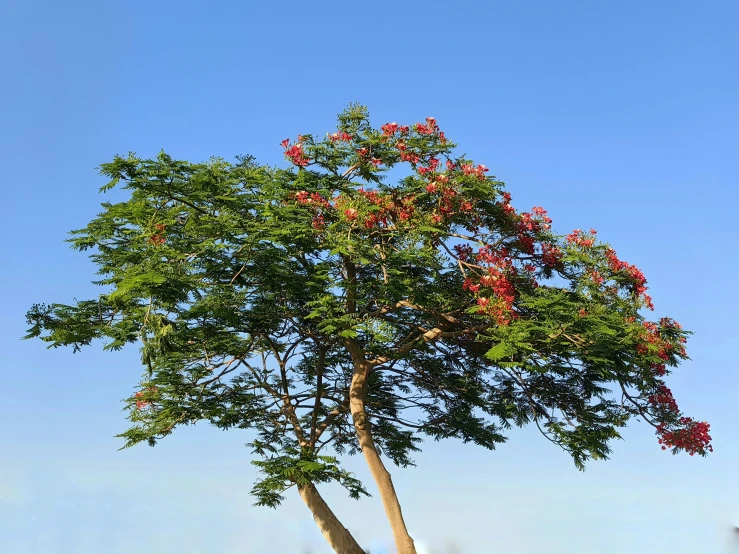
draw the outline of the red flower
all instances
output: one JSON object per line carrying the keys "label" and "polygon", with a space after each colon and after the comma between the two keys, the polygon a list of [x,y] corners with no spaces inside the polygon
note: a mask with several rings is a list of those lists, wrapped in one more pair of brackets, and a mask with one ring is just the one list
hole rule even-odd
{"label": "red flower", "polygon": [[347,219],[351,221],[356,219],[358,214],[357,210],[353,208],[348,209],[343,212]]}
{"label": "red flower", "polygon": [[403,152],[402,154],[401,152],[401,160],[404,161],[408,161],[413,164],[415,164],[419,162],[420,158],[418,154],[412,153],[407,153]]}
{"label": "red flower", "polygon": [[352,140],[352,136],[344,132],[337,132],[332,134],[328,134],[328,135],[332,142],[341,141],[348,142]]}
{"label": "red flower", "polygon": [[421,124],[422,123],[417,123],[415,126],[416,131],[420,134],[423,135],[429,135],[433,133],[433,129],[429,126]]}
{"label": "red flower", "polygon": [[547,266],[551,267],[557,264],[560,260],[563,254],[558,248],[549,243],[542,243],[542,260]]}
{"label": "red flower", "polygon": [[394,123],[388,123],[382,126],[381,128],[384,136],[391,136],[396,133],[399,128],[399,126],[397,123],[393,122]]}
{"label": "red flower", "polygon": [[306,166],[311,160],[304,155],[302,144],[299,143],[294,145],[285,152],[286,156],[291,159],[294,164],[302,167]]}
{"label": "red flower", "polygon": [[318,230],[322,230],[324,228],[325,224],[324,218],[322,215],[318,215],[313,218],[312,223],[313,228]]}

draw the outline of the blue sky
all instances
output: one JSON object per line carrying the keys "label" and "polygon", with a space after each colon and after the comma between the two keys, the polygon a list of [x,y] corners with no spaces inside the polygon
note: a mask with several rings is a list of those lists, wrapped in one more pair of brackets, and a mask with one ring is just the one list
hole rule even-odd
{"label": "blue sky", "polygon": [[[128,428],[120,401],[132,392],[142,374],[137,350],[103,354],[98,344],[75,355],[69,350],[47,350],[40,341],[23,341],[26,311],[33,302],[71,302],[96,295],[94,265],[63,242],[69,230],[83,227],[115,193],[102,197],[96,166],[130,150],[149,158],[161,150],[191,162],[250,153],[265,164],[285,164],[279,142],[299,134],[335,131],[335,116],[351,102],[366,104],[375,127],[391,120],[408,125],[432,115],[463,153],[506,182],[517,210],[546,207],[558,233],[594,227],[622,258],[644,270],[656,308],[649,318],[672,317],[694,333],[686,347],[691,358],[668,380],[683,411],[710,422],[716,453],[705,459],[661,452],[650,427],[634,422],[614,448],[612,458],[579,473],[568,457],[530,428],[512,432],[510,442],[494,452],[453,441],[426,444],[415,469],[391,469],[408,524],[423,554],[507,552],[511,553],[739,553],[739,539],[729,532],[739,522],[738,325],[736,230],[739,122],[738,5],[732,1],[510,2],[198,2],[45,2],[5,1],[0,9],[0,35],[4,80],[0,93],[0,161],[2,165],[4,260],[0,280],[6,295],[0,315],[0,347],[3,353],[0,403],[0,550],[9,554],[176,553],[330,553],[307,510],[293,490],[280,509],[254,508],[248,493],[256,476],[243,434],[201,425],[180,429],[153,448],[143,445],[119,452],[122,441],[112,437]],[[356,503],[335,486],[320,490],[351,531],[376,554],[387,554],[391,536],[377,495]],[[349,458],[346,465],[375,490],[360,458]]]}

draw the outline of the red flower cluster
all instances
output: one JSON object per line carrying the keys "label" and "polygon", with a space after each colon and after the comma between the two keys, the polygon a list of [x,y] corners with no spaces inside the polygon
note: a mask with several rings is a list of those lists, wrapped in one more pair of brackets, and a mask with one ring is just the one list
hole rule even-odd
{"label": "red flower cluster", "polygon": [[383,207],[388,207],[389,198],[381,196],[377,191],[368,191],[361,187],[356,190],[362,196],[370,203],[376,205],[380,205]]}
{"label": "red flower cluster", "polygon": [[708,434],[711,426],[706,422],[697,422],[691,418],[687,417],[683,417],[679,420],[683,428],[672,431],[667,431],[667,427],[664,423],[660,423],[657,427],[657,434],[661,437],[658,442],[662,445],[662,451],[668,448],[680,448],[685,450],[692,456],[696,453],[703,453],[707,451],[713,452],[713,448],[710,444],[712,437]]}
{"label": "red flower cluster", "polygon": [[518,238],[520,246],[525,253],[530,254],[534,254],[535,250],[535,247],[533,238],[525,234],[519,233]]}
{"label": "red flower cluster", "polygon": [[420,156],[412,151],[408,151],[407,146],[403,140],[399,140],[395,146],[399,150],[400,154],[401,161],[407,161],[413,164],[417,164],[420,160]]}
{"label": "red flower cluster", "polygon": [[[538,220],[533,219],[532,214],[527,212],[523,212],[517,222],[517,237],[521,247],[524,252],[530,254],[534,254],[535,249],[534,238],[527,234],[529,232],[539,232],[542,228],[547,229],[551,228],[551,218],[545,215],[547,212],[541,207],[535,207],[531,211],[537,216],[541,216],[544,223]],[[504,201],[503,208],[509,214],[514,214],[515,210],[510,205],[510,193],[503,193]]]}
{"label": "red flower cluster", "polygon": [[280,143],[285,149],[285,155],[290,159],[292,163],[300,167],[305,167],[312,161],[305,155],[301,141],[302,138],[299,134],[298,138],[298,142],[288,149],[289,141],[287,138]]}
{"label": "red flower cluster", "polygon": [[314,216],[312,220],[312,227],[317,230],[323,230],[325,227],[325,223],[324,216],[319,214],[319,215]]}
{"label": "red flower cluster", "polygon": [[442,217],[449,217],[453,214],[454,210],[454,200],[458,193],[452,188],[444,188],[442,192],[442,196],[440,200],[439,211],[442,215]]}
{"label": "red flower cluster", "polygon": [[544,264],[550,267],[553,267],[559,263],[563,255],[562,251],[558,248],[549,243],[541,243],[542,253],[542,260]]}
{"label": "red flower cluster", "polygon": [[165,238],[163,234],[167,226],[163,224],[156,224],[155,227],[158,232],[150,236],[149,242],[157,246],[161,245],[165,242]]}
{"label": "red flower cluster", "polygon": [[473,284],[472,280],[468,278],[464,280],[462,287],[464,290],[468,290],[474,293],[475,293],[479,292],[480,288],[480,284]]}
{"label": "red flower cluster", "polygon": [[606,251],[606,255],[609,267],[614,273],[623,270],[627,270],[627,271],[634,281],[634,291],[638,296],[641,295],[645,301],[646,305],[650,310],[654,310],[651,297],[644,292],[647,290],[646,283],[646,279],[641,271],[636,267],[618,259],[614,250],[609,247]]}
{"label": "red flower cluster", "polygon": [[544,222],[543,228],[549,230],[551,227],[552,219],[547,216],[547,211],[541,207],[533,207],[532,210],[533,213],[538,216],[541,216],[545,223]]}
{"label": "red flower cluster", "polygon": [[[393,201],[392,197],[388,194],[383,195],[375,191],[368,191],[360,187],[357,191],[360,196],[370,204],[379,208],[379,210],[370,211],[364,218],[362,222],[367,229],[371,229],[380,225],[387,226],[389,220],[400,221],[406,221],[410,219],[414,213],[415,209],[414,204],[415,200],[415,196],[409,196]],[[352,221],[358,219],[360,215],[360,211],[353,207],[344,208],[349,200],[340,194],[331,207],[337,210],[342,210],[347,220]]]}
{"label": "red flower cluster", "polygon": [[384,137],[389,137],[393,136],[396,132],[400,131],[401,135],[407,135],[410,130],[410,126],[400,126],[394,122],[380,126]]}
{"label": "red flower cluster", "polygon": [[[574,243],[584,248],[592,247],[594,243],[594,238],[585,238],[584,235],[580,229],[575,229],[572,233],[566,236],[567,243]],[[593,231],[591,228],[591,232]]]}
{"label": "red flower cluster", "polygon": [[[676,347],[668,341],[662,339],[660,335],[656,324],[644,321],[643,325],[648,333],[642,335],[643,342],[637,345],[636,349],[638,354],[644,354],[649,351],[647,344],[654,344],[659,347],[658,356],[664,361],[669,360],[669,353]],[[662,363],[651,363],[651,369],[659,376],[664,376],[666,373],[666,364]],[[681,328],[678,322],[668,318],[662,318],[659,325],[666,328]],[[679,351],[680,355],[686,356],[686,351],[684,346],[680,346]],[[683,337],[680,337],[680,342],[684,344],[687,340]]]}
{"label": "red flower cluster", "polygon": [[473,251],[472,247],[467,244],[461,245],[459,244],[454,246],[454,249],[457,253],[459,260],[466,261],[472,255]]}
{"label": "red flower cluster", "polygon": [[[151,402],[140,400],[136,400],[136,409],[140,410],[145,408],[151,405]],[[133,395],[137,398],[142,398],[145,394],[141,391],[137,392]],[[156,392],[156,387],[147,387],[147,390],[151,392]]]}
{"label": "red flower cluster", "polygon": [[350,134],[343,132],[337,132],[332,134],[328,134],[328,135],[332,142],[342,141],[345,142],[349,142],[352,140],[352,136]]}
{"label": "red flower cluster", "polygon": [[304,190],[299,192],[295,195],[299,204],[308,205],[319,206],[325,208],[327,208],[331,206],[330,202],[319,194],[317,193],[310,193]]}
{"label": "red flower cluster", "polygon": [[476,176],[480,180],[485,180],[485,176],[484,173],[490,171],[487,167],[483,165],[479,165],[476,167],[471,164],[464,164],[461,169],[465,175],[472,175]]}
{"label": "red flower cluster", "polygon": [[416,131],[421,135],[431,135],[439,129],[434,118],[428,117],[426,120],[426,125],[418,123],[414,126]]}
{"label": "red flower cluster", "polygon": [[588,274],[597,286],[599,286],[604,282],[604,278],[602,276],[597,270],[593,269],[589,270]]}
{"label": "red flower cluster", "polygon": [[666,385],[660,383],[656,393],[648,397],[648,402],[651,404],[657,405],[670,411],[675,413],[679,413],[679,409],[671,391]]}
{"label": "red flower cluster", "polygon": [[531,216],[533,214],[526,212],[520,214],[520,219],[518,223],[518,228],[519,232],[532,231],[540,231],[540,222],[533,220]]}
{"label": "red flower cluster", "polygon": [[[511,317],[515,319],[519,316],[511,311],[515,298],[516,290],[508,278],[508,274],[516,275],[516,270],[512,264],[512,260],[508,251],[505,247],[501,247],[498,251],[494,251],[487,245],[480,248],[474,256],[475,263],[486,266],[487,272],[478,278],[476,283],[472,278],[465,279],[463,283],[463,289],[468,290],[474,294],[478,294],[484,288],[491,289],[499,301],[492,303],[487,297],[480,297],[477,301],[478,305],[483,308],[482,312],[494,317],[499,325],[507,325],[510,321]],[[469,259],[473,252],[469,245],[459,245],[456,249],[461,260]]]}
{"label": "red flower cluster", "polygon": [[429,167],[419,167],[417,170],[419,174],[424,175],[428,173],[436,171],[439,162],[438,158],[432,157],[428,161]]}
{"label": "red flower cluster", "polygon": [[515,209],[510,204],[511,198],[511,194],[507,191],[502,193],[503,198],[503,202],[501,204],[505,212],[510,215],[515,213]]}

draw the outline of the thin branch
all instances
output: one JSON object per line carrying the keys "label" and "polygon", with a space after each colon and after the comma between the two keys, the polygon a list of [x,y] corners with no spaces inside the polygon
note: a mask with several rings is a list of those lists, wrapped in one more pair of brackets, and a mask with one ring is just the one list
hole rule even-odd
{"label": "thin branch", "polygon": [[345,399],[343,403],[333,409],[326,417],[321,424],[317,427],[315,435],[315,440],[318,440],[325,430],[332,424],[336,417],[340,415],[349,411],[349,400]]}
{"label": "thin branch", "polygon": [[316,367],[317,382],[315,399],[311,421],[310,436],[310,446],[313,447],[315,446],[317,426],[318,409],[320,405],[322,396],[323,375],[325,363],[326,349],[319,347],[318,359]]}
{"label": "thin branch", "polygon": [[224,375],[232,372],[236,370],[243,362],[242,358],[238,358],[239,363],[235,367],[231,368],[229,367],[231,363],[238,359],[234,358],[228,362],[227,367],[223,370],[216,376],[204,382],[200,383],[195,382],[195,386],[199,386],[203,387],[211,383],[220,379]]}
{"label": "thin branch", "polygon": [[361,162],[357,162],[357,163],[347,169],[341,176],[343,178],[347,177],[350,173],[357,169],[360,166]]}
{"label": "thin branch", "polygon": [[643,409],[632,397],[632,396],[627,393],[625,387],[619,379],[619,384],[622,390],[623,394],[636,408],[645,420],[651,425],[656,428],[658,428],[658,426],[654,424],[651,420],[651,416],[645,413]]}

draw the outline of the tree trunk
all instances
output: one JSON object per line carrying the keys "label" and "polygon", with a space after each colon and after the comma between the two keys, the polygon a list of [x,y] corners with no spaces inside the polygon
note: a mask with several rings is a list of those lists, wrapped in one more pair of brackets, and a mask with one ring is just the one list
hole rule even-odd
{"label": "tree trunk", "polygon": [[366,554],[349,532],[341,523],[329,507],[321,496],[313,483],[307,485],[298,485],[298,490],[301,497],[311,511],[316,522],[322,533],[334,551],[338,554]]}
{"label": "tree trunk", "polygon": [[408,533],[402,514],[400,505],[392,483],[391,476],[385,467],[376,449],[371,433],[370,425],[364,407],[364,400],[369,369],[364,360],[355,360],[355,369],[352,379],[350,397],[350,408],[356,433],[358,438],[362,453],[366,461],[372,476],[378,488],[387,518],[391,526],[398,554],[416,554],[414,542]]}
{"label": "tree trunk", "polygon": [[[366,412],[364,403],[367,381],[371,367],[368,363],[362,350],[355,339],[345,338],[345,344],[354,362],[354,368],[350,391],[350,410],[361,450],[373,478],[378,488],[385,512],[393,533],[397,554],[416,554],[415,545],[406,528],[397,496],[393,486],[391,476],[384,466],[375,446]],[[343,263],[346,273],[347,287],[346,303],[347,314],[357,314],[357,289],[356,266],[348,257],[344,256]]]}

